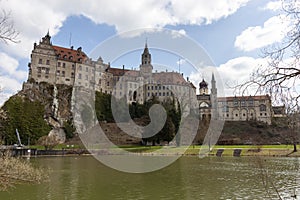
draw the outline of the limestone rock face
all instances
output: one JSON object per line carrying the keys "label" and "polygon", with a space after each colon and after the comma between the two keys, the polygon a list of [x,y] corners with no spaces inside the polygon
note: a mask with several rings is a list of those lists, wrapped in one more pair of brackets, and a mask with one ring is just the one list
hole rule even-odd
{"label": "limestone rock face", "polygon": [[31,101],[37,101],[41,102],[45,109],[44,118],[47,122],[52,128],[49,135],[55,135],[61,143],[65,142],[66,138],[65,133],[63,127],[65,121],[72,120],[71,104],[72,92],[72,87],[65,85],[54,85],[46,83],[35,83],[29,81],[23,84],[23,88],[17,95],[22,97],[27,98]]}
{"label": "limestone rock face", "polygon": [[65,142],[66,140],[66,135],[64,129],[60,128],[56,128],[52,129],[49,133],[48,136],[50,136],[54,135],[57,141],[61,144]]}

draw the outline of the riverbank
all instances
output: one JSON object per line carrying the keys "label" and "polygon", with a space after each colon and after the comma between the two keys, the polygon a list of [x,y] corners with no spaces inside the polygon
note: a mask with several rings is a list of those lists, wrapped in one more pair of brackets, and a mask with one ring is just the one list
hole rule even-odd
{"label": "riverbank", "polygon": [[[236,156],[261,156],[282,157],[300,157],[300,150],[293,152],[293,145],[264,145],[260,146],[246,145],[217,145],[206,155],[211,156],[234,156],[236,153]],[[193,145],[189,147],[172,147],[152,146],[124,146],[120,148],[130,152],[145,154],[156,155],[175,155],[185,153],[182,155],[189,156],[198,156],[200,151],[201,147],[200,145]],[[300,149],[300,145],[298,145],[296,149]],[[184,153],[184,149],[186,149],[185,151]]]}
{"label": "riverbank", "polygon": [[[171,146],[119,146],[119,148],[87,150],[82,148],[60,148],[62,149],[57,148],[53,150],[43,150],[36,146],[34,147],[37,149],[34,154],[32,151],[31,156],[57,156],[80,155],[94,154],[103,155],[115,155],[126,154],[126,151],[139,155],[154,156],[170,156],[174,155],[195,156],[199,156],[200,151],[203,146],[197,145],[193,145],[188,147],[184,146],[179,147]],[[216,145],[208,153],[208,148],[202,149],[206,156],[217,156],[222,157],[231,156],[258,156],[281,157],[300,157],[300,145],[297,146],[298,152],[293,152],[293,145],[264,145],[260,146],[246,145]],[[120,152],[120,149],[125,150]]]}

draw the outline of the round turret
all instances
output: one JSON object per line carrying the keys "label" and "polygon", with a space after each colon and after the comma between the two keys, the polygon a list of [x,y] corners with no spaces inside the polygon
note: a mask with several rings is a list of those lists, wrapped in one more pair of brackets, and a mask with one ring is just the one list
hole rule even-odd
{"label": "round turret", "polygon": [[204,88],[208,88],[208,84],[203,78],[202,82],[199,83],[199,87],[200,89]]}

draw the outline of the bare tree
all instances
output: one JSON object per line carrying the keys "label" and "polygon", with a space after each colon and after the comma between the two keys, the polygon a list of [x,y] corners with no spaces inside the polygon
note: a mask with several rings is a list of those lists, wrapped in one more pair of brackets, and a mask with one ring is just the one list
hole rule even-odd
{"label": "bare tree", "polygon": [[11,14],[10,12],[8,13],[4,10],[2,10],[2,12],[0,15],[0,40],[5,43],[11,42],[16,43],[20,42],[19,41],[18,38],[19,32],[15,29],[14,24],[12,19],[10,18]]}
{"label": "bare tree", "polygon": [[282,0],[282,13],[286,16],[284,19],[289,21],[289,27],[285,34],[283,42],[269,46],[263,50],[263,56],[268,62],[268,66],[259,66],[251,75],[249,80],[237,86],[236,88],[243,93],[250,88],[256,88],[258,92],[262,92],[269,93],[273,98],[275,100],[284,104],[289,103],[291,107],[298,105],[300,98],[298,82],[300,77],[300,5],[299,0]]}
{"label": "bare tree", "polygon": [[38,169],[35,167],[30,163],[25,160],[20,159],[13,157],[5,155],[4,156],[0,156],[0,191],[5,190],[7,190],[16,184],[23,183],[41,183],[46,180],[48,179],[48,172],[42,169]]}

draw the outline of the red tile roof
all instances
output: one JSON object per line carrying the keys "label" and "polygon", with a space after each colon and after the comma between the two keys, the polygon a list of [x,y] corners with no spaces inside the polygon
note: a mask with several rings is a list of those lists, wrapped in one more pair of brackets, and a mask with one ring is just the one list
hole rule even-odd
{"label": "red tile roof", "polygon": [[152,76],[155,81],[160,84],[173,84],[184,85],[189,83],[183,78],[183,77],[180,73],[172,72],[161,72],[157,73],[153,73]]}
{"label": "red tile roof", "polygon": [[115,76],[122,76],[130,70],[125,69],[115,68],[108,67],[106,71],[114,75]]}
{"label": "red tile roof", "polygon": [[56,54],[58,59],[63,60],[67,60],[73,62],[77,62],[82,63],[84,61],[88,58],[86,54],[79,48],[76,50],[75,50],[71,48],[66,48],[58,46],[52,46]]}

